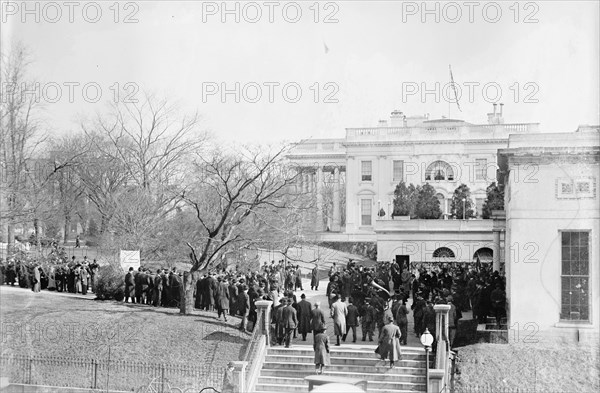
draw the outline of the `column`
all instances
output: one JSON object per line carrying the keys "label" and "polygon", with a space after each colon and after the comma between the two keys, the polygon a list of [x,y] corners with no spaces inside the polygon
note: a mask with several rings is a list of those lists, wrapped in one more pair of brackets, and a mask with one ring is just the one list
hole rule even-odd
{"label": "column", "polygon": [[439,305],[434,305],[434,309],[436,313],[436,336],[443,340],[448,340],[449,334],[448,330],[449,328],[448,317],[450,309],[450,305],[442,304],[437,304]]}
{"label": "column", "polygon": [[301,175],[301,189],[302,193],[307,193],[308,191],[308,174],[303,170],[303,171]]}
{"label": "column", "polygon": [[313,193],[314,191],[314,172],[313,174],[312,172],[308,174],[308,191],[309,193]]}
{"label": "column", "polygon": [[333,198],[333,224],[331,229],[336,232],[341,230],[341,222],[340,199],[340,176],[339,169],[337,166],[334,170]]}
{"label": "column", "polygon": [[229,378],[226,377],[226,380],[230,379],[229,383],[231,384],[235,393],[246,393],[246,369],[249,362],[243,361],[233,361],[229,363],[226,373],[230,373]]}
{"label": "column", "polygon": [[316,174],[316,210],[317,208],[316,215],[316,231],[323,231],[323,196],[322,191],[323,175],[323,171],[321,167],[317,167]]}
{"label": "column", "polygon": [[494,246],[492,252],[493,250],[493,270],[496,271],[500,271],[500,230],[493,230],[493,242]]}
{"label": "column", "polygon": [[257,322],[258,326],[261,330],[261,334],[266,335],[266,347],[270,346],[271,342],[270,337],[271,306],[273,302],[268,300],[259,300],[255,302],[257,309]]}

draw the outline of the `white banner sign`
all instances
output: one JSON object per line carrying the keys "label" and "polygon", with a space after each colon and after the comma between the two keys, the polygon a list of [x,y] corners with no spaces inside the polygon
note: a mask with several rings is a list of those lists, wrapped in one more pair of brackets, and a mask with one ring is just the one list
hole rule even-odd
{"label": "white banner sign", "polygon": [[121,250],[120,253],[120,263],[124,271],[127,272],[131,266],[137,271],[140,266],[140,251],[138,250],[133,251]]}

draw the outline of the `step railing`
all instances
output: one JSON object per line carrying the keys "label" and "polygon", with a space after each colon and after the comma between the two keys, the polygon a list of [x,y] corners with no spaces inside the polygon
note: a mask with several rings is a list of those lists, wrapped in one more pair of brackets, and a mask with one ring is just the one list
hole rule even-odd
{"label": "step railing", "polygon": [[242,360],[235,362],[231,362],[230,366],[232,389],[231,391],[242,393],[253,392],[266,357],[267,348],[270,344],[269,333],[270,335],[270,314],[272,301],[260,300],[255,303],[257,310],[257,316],[251,337]]}
{"label": "step railing", "polygon": [[436,348],[433,364],[433,368],[429,371],[428,392],[438,392],[449,391],[449,386],[451,371],[451,355],[449,340],[449,330],[448,318],[451,305],[440,304],[433,307],[436,313],[436,330],[435,334]]}

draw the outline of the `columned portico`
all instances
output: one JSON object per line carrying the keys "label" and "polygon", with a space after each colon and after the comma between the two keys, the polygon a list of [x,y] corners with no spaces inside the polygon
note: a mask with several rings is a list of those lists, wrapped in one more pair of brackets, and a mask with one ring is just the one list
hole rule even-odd
{"label": "columned portico", "polygon": [[341,230],[341,222],[340,199],[340,177],[339,168],[335,166],[333,174],[333,182],[334,180],[333,189],[333,222],[331,230],[337,232]]}

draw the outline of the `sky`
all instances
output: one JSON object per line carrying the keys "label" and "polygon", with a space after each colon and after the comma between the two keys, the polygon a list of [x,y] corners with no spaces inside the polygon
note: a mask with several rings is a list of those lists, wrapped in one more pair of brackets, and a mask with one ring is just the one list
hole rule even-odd
{"label": "sky", "polygon": [[[449,117],[484,125],[493,102],[504,103],[505,123],[541,123],[542,132],[572,132],[581,124],[600,124],[599,1],[485,1],[481,2],[341,1],[265,1],[249,2],[107,1],[85,2],[2,2],[0,36],[3,53],[18,41],[27,47],[32,60],[28,73],[40,82],[39,97],[48,131],[57,136],[79,130],[81,122],[107,110],[110,101],[143,100],[145,91],[168,99],[183,114],[198,112],[202,118],[200,127],[225,141],[270,143],[311,138],[344,138],[346,128],[375,126],[380,119],[388,119],[391,111],[398,109],[409,115],[429,114],[430,119]],[[460,111],[450,87],[449,65],[458,88]]]}

